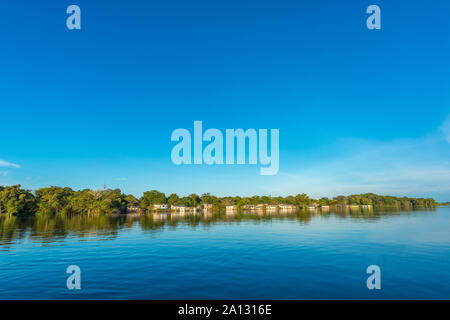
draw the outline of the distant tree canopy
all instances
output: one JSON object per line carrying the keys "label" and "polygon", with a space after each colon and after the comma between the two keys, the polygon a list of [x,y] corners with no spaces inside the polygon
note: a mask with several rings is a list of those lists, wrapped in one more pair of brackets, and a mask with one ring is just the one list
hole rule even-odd
{"label": "distant tree canopy", "polygon": [[124,198],[127,204],[133,206],[138,206],[139,204],[139,200],[134,196],[130,194],[131,195],[128,195]]}
{"label": "distant tree canopy", "polygon": [[38,212],[47,213],[57,213],[61,212],[64,213],[71,208],[71,200],[74,196],[74,191],[69,188],[50,187],[48,188],[37,189],[36,193]]}
{"label": "distant tree canopy", "polygon": [[37,204],[35,196],[28,190],[23,190],[20,185],[14,185],[12,186],[4,187],[0,187],[0,214],[15,215],[21,215],[34,214],[37,208]]}
{"label": "distant tree canopy", "polygon": [[36,214],[97,214],[118,212],[122,212],[126,208],[127,204],[133,200],[134,196],[125,196],[119,189],[96,191],[87,189],[79,191],[74,191],[70,188],[53,187],[37,189],[34,194],[31,191],[22,189],[20,185],[6,187],[0,187],[0,214],[15,215]]}
{"label": "distant tree canopy", "polygon": [[438,204],[434,199],[430,198],[413,198],[403,197],[385,196],[377,195],[373,193],[368,193],[364,194],[344,196],[340,196],[333,198],[333,200],[329,201],[329,204],[338,204],[361,205],[372,205],[375,207],[384,207],[405,208],[432,207],[436,207]]}
{"label": "distant tree canopy", "polygon": [[139,206],[144,209],[152,209],[154,204],[182,205],[191,207],[195,207],[208,203],[217,208],[232,205],[239,207],[246,205],[266,204],[270,205],[283,204],[292,204],[304,208],[313,203],[319,205],[370,205],[380,208],[396,208],[400,209],[436,207],[438,203],[432,198],[413,198],[376,195],[372,193],[345,196],[341,195],[330,199],[325,197],[318,199],[313,199],[304,193],[285,197],[259,196],[243,197],[235,196],[219,197],[206,193],[200,196],[192,194],[183,198],[172,192],[167,198],[164,193],[154,190],[144,192],[142,197],[138,199],[132,195],[123,194],[120,189],[94,190],[87,189],[75,191],[70,188],[52,187],[38,189],[34,193],[29,190],[22,189],[20,185],[0,187],[0,214],[13,215],[58,214],[100,214],[125,212],[126,206]]}
{"label": "distant tree canopy", "polygon": [[143,193],[143,195],[140,200],[140,204],[141,208],[146,209],[150,209],[152,208],[154,204],[166,204],[167,200],[164,193],[162,193],[156,190],[151,190],[153,191],[148,191]]}

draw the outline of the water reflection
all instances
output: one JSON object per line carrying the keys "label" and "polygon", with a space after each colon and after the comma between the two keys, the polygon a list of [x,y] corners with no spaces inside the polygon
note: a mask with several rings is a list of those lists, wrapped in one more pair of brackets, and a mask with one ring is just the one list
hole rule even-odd
{"label": "water reflection", "polygon": [[[129,229],[137,226],[146,231],[162,231],[166,227],[175,228],[180,225],[189,226],[195,228],[200,226],[207,228],[220,223],[238,224],[242,222],[255,223],[269,223],[274,220],[283,220],[295,222],[304,225],[308,224],[311,220],[317,217],[335,217],[341,219],[361,219],[365,221],[376,220],[398,215],[409,215],[415,211],[359,209],[346,208],[341,210],[320,209],[291,211],[287,210],[267,211],[268,210],[232,211],[226,210],[219,212],[187,213],[176,212],[172,213],[155,213],[143,215],[133,214],[126,215],[70,216],[59,215],[51,216],[44,215],[33,217],[0,216],[0,245],[5,249],[12,243],[24,239],[46,243],[57,241],[69,237],[87,238],[94,237],[100,237],[104,239],[116,239],[121,229]],[[434,212],[434,208],[425,211]],[[421,214],[426,210],[421,209]]]}

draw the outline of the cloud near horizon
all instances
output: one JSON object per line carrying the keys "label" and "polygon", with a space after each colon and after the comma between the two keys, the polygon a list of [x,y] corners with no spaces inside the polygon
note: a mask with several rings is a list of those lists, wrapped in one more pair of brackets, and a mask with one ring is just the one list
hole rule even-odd
{"label": "cloud near horizon", "polygon": [[0,160],[0,167],[18,168],[22,167],[20,165],[9,162],[8,161]]}
{"label": "cloud near horizon", "polygon": [[450,117],[448,117],[438,131],[421,138],[413,139],[401,139],[390,141],[373,141],[357,139],[343,139],[336,143],[336,147],[340,154],[339,156],[331,156],[320,162],[295,172],[280,172],[278,181],[271,186],[271,192],[292,193],[292,190],[302,190],[315,197],[333,197],[339,194],[350,194],[372,192],[380,194],[433,197],[448,201],[450,197],[450,149],[448,143],[450,143]]}

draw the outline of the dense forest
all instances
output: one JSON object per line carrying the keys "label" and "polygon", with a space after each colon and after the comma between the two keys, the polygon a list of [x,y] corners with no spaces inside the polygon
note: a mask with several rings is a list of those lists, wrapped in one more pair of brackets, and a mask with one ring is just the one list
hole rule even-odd
{"label": "dense forest", "polygon": [[206,203],[212,204],[216,209],[230,205],[235,205],[239,207],[250,204],[293,204],[305,209],[309,204],[326,205],[372,205],[373,207],[406,209],[415,208],[430,208],[435,207],[439,204],[432,198],[417,198],[382,196],[371,193],[345,196],[338,196],[331,199],[326,198],[314,199],[303,193],[294,196],[280,197],[263,196],[241,197],[237,196],[217,197],[207,193],[200,196],[195,194],[183,197],[173,193],[168,196],[156,190],[144,192],[142,197],[138,200],[135,196],[123,194],[120,189],[93,190],[87,189],[75,191],[67,187],[63,188],[54,186],[33,191],[22,189],[20,185],[6,186],[0,186],[0,214],[13,215],[57,214],[92,214],[125,213],[127,206],[139,207],[145,210],[151,210],[155,204],[182,205],[192,207],[196,207]]}

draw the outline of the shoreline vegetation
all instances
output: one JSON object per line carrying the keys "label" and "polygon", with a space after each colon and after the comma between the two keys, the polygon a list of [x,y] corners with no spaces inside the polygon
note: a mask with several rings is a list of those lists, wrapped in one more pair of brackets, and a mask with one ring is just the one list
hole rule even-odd
{"label": "shoreline vegetation", "polygon": [[123,194],[120,189],[91,190],[87,189],[75,191],[68,187],[63,188],[54,186],[33,191],[24,189],[19,185],[0,187],[0,215],[17,216],[52,214],[77,215],[126,214],[145,214],[157,212],[175,212],[179,213],[209,211],[222,211],[231,212],[241,210],[274,212],[279,211],[316,210],[360,209],[387,208],[399,209],[434,208],[441,204],[431,198],[411,198],[405,197],[383,196],[370,193],[342,196],[337,196],[332,199],[324,198],[316,199],[310,198],[306,193],[283,197],[262,196],[242,197],[237,196],[217,197],[208,193],[201,195],[192,194],[185,197],[181,197],[174,193],[167,196],[163,193],[156,190],[144,192],[142,197],[138,199],[132,195]]}

